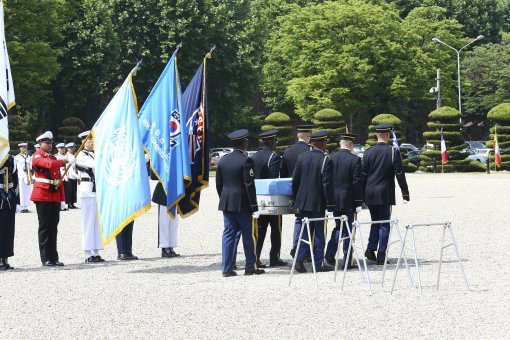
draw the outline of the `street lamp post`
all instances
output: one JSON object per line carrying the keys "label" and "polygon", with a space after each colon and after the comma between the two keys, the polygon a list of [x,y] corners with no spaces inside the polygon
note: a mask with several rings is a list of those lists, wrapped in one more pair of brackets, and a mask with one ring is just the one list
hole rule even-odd
{"label": "street lamp post", "polygon": [[[462,115],[462,111],[461,102],[461,92],[460,71],[460,52],[470,45],[479,40],[483,39],[484,37],[483,35],[479,35],[478,37],[463,47],[459,49],[458,50],[437,38],[433,38],[432,41],[442,44],[447,47],[455,51],[457,55],[457,61],[458,81],[458,109],[461,115]],[[462,116],[461,117],[459,121],[462,123]]]}

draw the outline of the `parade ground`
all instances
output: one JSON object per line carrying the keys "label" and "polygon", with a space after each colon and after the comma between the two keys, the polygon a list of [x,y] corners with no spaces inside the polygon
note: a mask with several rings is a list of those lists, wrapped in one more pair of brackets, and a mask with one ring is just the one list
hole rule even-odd
{"label": "parade ground", "polygon": [[[15,256],[9,262],[17,269],[0,273],[0,339],[147,339],[278,339],[409,338],[491,339],[508,336],[508,313],[510,306],[509,226],[510,216],[508,189],[509,174],[407,174],[411,201],[404,206],[397,186],[397,203],[392,216],[398,218],[402,232],[407,223],[451,221],[471,291],[466,293],[452,247],[446,248],[439,291],[435,289],[437,274],[442,227],[425,227],[415,231],[424,295],[416,289],[408,289],[405,271],[400,270],[393,296],[389,292],[399,249],[396,245],[390,248],[389,258],[393,263],[388,267],[384,287],[381,286],[382,266],[370,265],[369,270],[374,292],[370,295],[358,272],[349,270],[343,292],[333,281],[334,272],[318,273],[319,290],[315,286],[312,273],[294,275],[292,286],[288,286],[290,268],[269,268],[261,276],[243,276],[244,255],[240,246],[238,257],[238,277],[223,278],[221,274],[221,237],[223,226],[222,213],[217,211],[218,199],[213,178],[203,193],[199,212],[183,221],[180,226],[179,258],[163,259],[157,245],[157,211],[155,207],[134,222],[133,251],[140,261],[117,261],[115,242],[110,243],[101,255],[108,261],[101,264],[85,264],[81,244],[80,209],[62,212],[59,226],[58,247],[62,268],[43,268],[40,264],[37,237],[37,215],[33,205],[29,214],[16,214]],[[289,262],[294,216],[286,215],[283,219],[282,259]],[[261,262],[268,263],[270,239],[268,234]],[[358,219],[370,220],[368,210],[363,210]],[[366,245],[368,227],[364,226],[364,241]]]}

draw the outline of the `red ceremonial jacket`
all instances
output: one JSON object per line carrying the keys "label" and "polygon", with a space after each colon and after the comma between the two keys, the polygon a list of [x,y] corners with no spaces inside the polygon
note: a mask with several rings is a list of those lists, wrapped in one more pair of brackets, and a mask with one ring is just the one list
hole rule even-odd
{"label": "red ceremonial jacket", "polygon": [[35,176],[34,184],[31,196],[31,200],[35,202],[60,202],[65,201],[64,187],[62,182],[56,191],[50,191],[50,183],[37,182],[37,178],[48,179],[46,172],[38,171],[44,169],[48,169],[52,181],[53,180],[61,179],[60,168],[64,166],[63,160],[58,160],[52,155],[38,149],[32,156],[32,164]]}

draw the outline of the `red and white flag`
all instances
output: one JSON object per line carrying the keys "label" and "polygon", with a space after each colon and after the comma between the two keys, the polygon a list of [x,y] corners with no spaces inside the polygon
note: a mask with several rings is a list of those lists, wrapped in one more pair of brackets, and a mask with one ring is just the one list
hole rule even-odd
{"label": "red and white flag", "polygon": [[501,162],[501,158],[499,145],[497,137],[497,133],[496,128],[495,126],[494,142],[494,146],[495,162],[498,168],[500,168],[502,163]]}
{"label": "red and white flag", "polygon": [[441,159],[443,164],[447,164],[448,162],[448,154],[446,148],[446,146],[443,134],[441,131]]}

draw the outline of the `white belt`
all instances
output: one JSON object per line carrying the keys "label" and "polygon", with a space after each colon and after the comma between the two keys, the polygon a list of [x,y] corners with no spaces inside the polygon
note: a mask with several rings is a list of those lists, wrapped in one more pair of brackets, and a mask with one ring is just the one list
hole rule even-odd
{"label": "white belt", "polygon": [[35,178],[35,181],[38,182],[50,184],[55,185],[56,185],[60,182],[57,180],[51,180],[43,178]]}
{"label": "white belt", "polygon": [[[13,183],[9,183],[8,186],[8,188],[13,188],[14,184]],[[4,184],[0,184],[0,189],[5,189],[5,185]]]}

